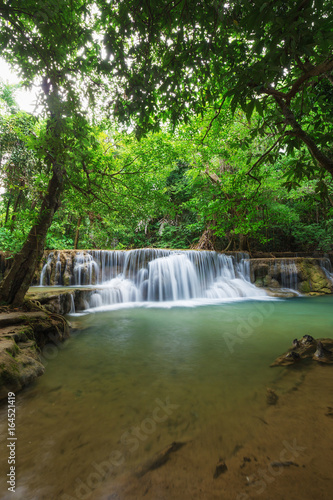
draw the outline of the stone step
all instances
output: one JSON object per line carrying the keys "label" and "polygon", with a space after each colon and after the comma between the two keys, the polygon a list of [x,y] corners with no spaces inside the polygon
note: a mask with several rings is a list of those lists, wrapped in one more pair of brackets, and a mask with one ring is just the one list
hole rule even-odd
{"label": "stone step", "polygon": [[36,342],[34,341],[29,341],[25,342],[21,342],[17,343],[17,344],[20,349],[24,349],[34,347],[36,347]]}
{"label": "stone step", "polygon": [[30,312],[20,312],[0,313],[0,329],[11,325],[15,325],[25,323],[29,323],[29,321],[36,319],[42,319],[48,316],[47,314],[41,311],[34,311]]}
{"label": "stone step", "polygon": [[33,335],[33,331],[23,324],[18,324],[20,325],[13,325],[1,328],[0,331],[0,339],[5,338],[12,339],[16,342],[22,341],[23,342],[28,340],[29,336],[29,330],[31,331],[31,335]]}

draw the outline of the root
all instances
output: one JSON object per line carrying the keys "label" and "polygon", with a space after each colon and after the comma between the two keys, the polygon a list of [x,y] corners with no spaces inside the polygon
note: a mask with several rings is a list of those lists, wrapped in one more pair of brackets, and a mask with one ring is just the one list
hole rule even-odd
{"label": "root", "polygon": [[36,308],[47,314],[51,319],[57,319],[61,321],[62,321],[64,327],[64,331],[67,331],[65,330],[71,326],[69,324],[65,317],[59,314],[55,313],[53,313],[48,310],[43,306],[42,306],[40,302],[36,300],[28,299],[30,300],[25,301],[25,305],[29,307],[30,308]]}

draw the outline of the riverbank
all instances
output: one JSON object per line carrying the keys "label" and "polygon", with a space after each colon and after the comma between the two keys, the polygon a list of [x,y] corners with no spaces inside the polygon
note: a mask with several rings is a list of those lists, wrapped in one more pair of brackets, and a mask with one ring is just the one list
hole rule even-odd
{"label": "riverbank", "polygon": [[50,343],[57,345],[69,337],[69,324],[62,316],[48,311],[28,300],[21,308],[0,307],[0,401],[7,398],[8,392],[17,392],[31,383],[44,373],[44,367],[41,353],[43,348]]}

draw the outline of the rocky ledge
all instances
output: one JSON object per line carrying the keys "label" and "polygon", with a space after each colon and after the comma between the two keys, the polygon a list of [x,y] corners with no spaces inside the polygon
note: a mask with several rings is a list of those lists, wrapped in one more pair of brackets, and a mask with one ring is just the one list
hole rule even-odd
{"label": "rocky ledge", "polygon": [[263,258],[249,259],[250,264],[251,280],[256,286],[266,288],[269,294],[273,294],[282,288],[291,288],[302,294],[311,295],[316,295],[331,294],[333,290],[333,281],[324,270],[323,265],[324,261],[320,258],[306,258],[300,257],[291,259],[279,258]]}
{"label": "rocky ledge", "polygon": [[36,378],[44,373],[44,367],[41,361],[41,349],[48,343],[58,344],[69,337],[69,326],[66,320],[61,316],[57,314],[47,312],[39,307],[33,306],[29,300],[22,309],[11,309],[7,307],[0,308],[0,400],[7,398],[8,392],[16,392],[33,382]]}
{"label": "rocky ledge", "polygon": [[79,312],[87,309],[90,296],[96,289],[91,287],[83,288],[65,287],[67,288],[55,288],[50,289],[46,287],[31,287],[26,295],[27,299],[37,302],[47,310],[52,313],[56,313],[61,315],[65,315],[72,312]]}

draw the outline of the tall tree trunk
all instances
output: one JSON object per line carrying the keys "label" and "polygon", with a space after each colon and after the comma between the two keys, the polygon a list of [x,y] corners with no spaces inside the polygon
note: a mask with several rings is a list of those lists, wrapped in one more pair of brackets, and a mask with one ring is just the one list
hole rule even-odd
{"label": "tall tree trunk", "polygon": [[5,226],[7,223],[9,218],[9,214],[11,199],[11,195],[10,195],[7,202],[6,211],[5,222]]}
{"label": "tall tree trunk", "polygon": [[78,245],[79,237],[79,231],[82,219],[81,215],[78,219],[74,243],[74,249],[76,250]]}
{"label": "tall tree trunk", "polygon": [[247,251],[248,249],[248,240],[246,235],[240,234],[239,235],[239,250],[242,251]]}
{"label": "tall tree trunk", "polygon": [[62,168],[54,162],[53,167],[53,175],[49,182],[47,190],[43,200],[36,224],[32,227],[22,248],[14,257],[13,264],[5,276],[0,286],[0,302],[16,305],[20,305],[23,301],[25,295],[32,281],[36,267],[41,259],[43,254],[46,236],[54,215],[59,206],[61,193],[62,193],[64,181],[64,173]]}
{"label": "tall tree trunk", "polygon": [[[22,190],[19,190],[13,209],[13,214],[11,220],[10,229],[12,233],[15,227],[16,216],[22,196]],[[23,187],[24,186],[24,182],[21,181],[21,182],[20,186]]]}

